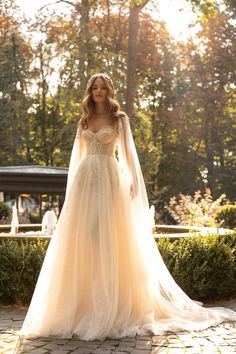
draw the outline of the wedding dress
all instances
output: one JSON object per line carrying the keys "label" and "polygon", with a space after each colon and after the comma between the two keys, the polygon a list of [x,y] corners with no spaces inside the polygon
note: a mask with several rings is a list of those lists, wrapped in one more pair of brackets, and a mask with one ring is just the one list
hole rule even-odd
{"label": "wedding dress", "polygon": [[[153,222],[150,217],[147,194],[127,115],[119,117],[117,127],[104,126],[97,132],[79,129],[75,138],[70,163],[65,201],[57,224],[51,239],[26,317],[20,332],[25,337],[56,335],[63,338],[70,338],[73,334],[84,340],[101,339],[150,334],[162,334],[167,331],[200,330],[227,320],[236,320],[236,313],[226,308],[203,308],[202,303],[191,300],[174,281],[160,255],[152,233]],[[130,197],[130,186],[132,182],[134,197]]]}

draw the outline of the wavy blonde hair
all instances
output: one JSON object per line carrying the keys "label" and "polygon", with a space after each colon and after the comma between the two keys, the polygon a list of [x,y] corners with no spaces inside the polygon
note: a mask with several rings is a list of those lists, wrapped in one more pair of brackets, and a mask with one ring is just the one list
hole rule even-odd
{"label": "wavy blonde hair", "polygon": [[88,81],[84,97],[82,104],[83,114],[78,124],[78,128],[80,126],[85,129],[88,128],[88,122],[91,118],[95,111],[95,104],[92,97],[92,86],[94,82],[97,78],[101,78],[103,81],[107,89],[106,104],[107,109],[108,113],[110,119],[116,122],[119,116],[122,112],[120,110],[120,106],[118,102],[114,97],[114,87],[113,83],[111,79],[107,74],[103,73],[99,73],[92,75]]}

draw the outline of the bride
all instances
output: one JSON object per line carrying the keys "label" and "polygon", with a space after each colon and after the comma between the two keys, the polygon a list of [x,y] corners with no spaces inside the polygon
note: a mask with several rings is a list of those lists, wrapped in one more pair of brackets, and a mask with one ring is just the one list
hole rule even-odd
{"label": "bride", "polygon": [[60,216],[48,248],[29,308],[20,333],[24,337],[56,335],[67,339],[75,335],[84,340],[101,339],[150,334],[162,334],[167,331],[200,330],[227,320],[236,320],[236,313],[226,308],[204,308],[201,303],[191,300],[174,281],[163,261],[156,245],[152,232],[153,223],[150,217],[149,207],[146,190],[127,115],[119,110],[119,105],[114,97],[114,89],[112,81],[106,74],[99,73],[92,76],[88,82],[85,97],[82,103],[83,115],[79,123],[71,155],[65,200]]}

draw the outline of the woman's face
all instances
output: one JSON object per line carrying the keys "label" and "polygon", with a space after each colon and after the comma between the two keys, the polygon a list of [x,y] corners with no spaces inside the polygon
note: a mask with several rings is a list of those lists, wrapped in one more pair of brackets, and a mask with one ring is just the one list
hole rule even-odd
{"label": "woman's face", "polygon": [[99,77],[95,79],[92,85],[92,98],[95,103],[100,103],[104,102],[107,94],[108,89],[107,88],[105,83],[102,78]]}

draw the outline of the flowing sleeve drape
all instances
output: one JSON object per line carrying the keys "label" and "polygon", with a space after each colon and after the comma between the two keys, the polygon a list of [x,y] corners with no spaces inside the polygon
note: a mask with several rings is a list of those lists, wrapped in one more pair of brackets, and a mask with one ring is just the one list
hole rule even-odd
{"label": "flowing sleeve drape", "polygon": [[132,134],[128,116],[126,114],[122,114],[118,121],[118,157],[121,168],[126,177],[128,182],[133,185],[134,195],[132,199],[132,203],[141,203],[143,209],[149,210],[149,206],[146,189],[140,164],[134,141]]}
{"label": "flowing sleeve drape", "polygon": [[119,160],[122,167],[122,170],[126,177],[129,182],[131,189],[132,187],[131,196],[132,199],[136,197],[138,193],[139,184],[138,182],[137,167],[135,161],[135,152],[131,130],[128,117],[126,115],[122,115],[118,121],[120,144],[118,145],[119,155]]}
{"label": "flowing sleeve drape", "polygon": [[135,197],[131,199],[129,204],[130,214],[130,222],[133,226],[136,241],[139,246],[142,259],[144,266],[147,271],[149,287],[155,290],[151,291],[155,294],[157,302],[162,306],[167,303],[172,305],[174,310],[178,309],[180,311],[192,308],[193,304],[201,304],[191,300],[175,282],[165,264],[160,254],[152,231],[154,225],[149,208],[149,204],[147,194],[142,172],[132,134],[128,118],[125,114],[119,117],[118,126],[118,159],[127,184],[134,184]]}
{"label": "flowing sleeve drape", "polygon": [[65,199],[67,199],[73,183],[73,181],[78,169],[81,161],[84,156],[85,152],[85,144],[82,135],[83,128],[80,125],[77,129],[76,135],[74,139],[71,155],[69,165],[67,181],[66,192]]}

